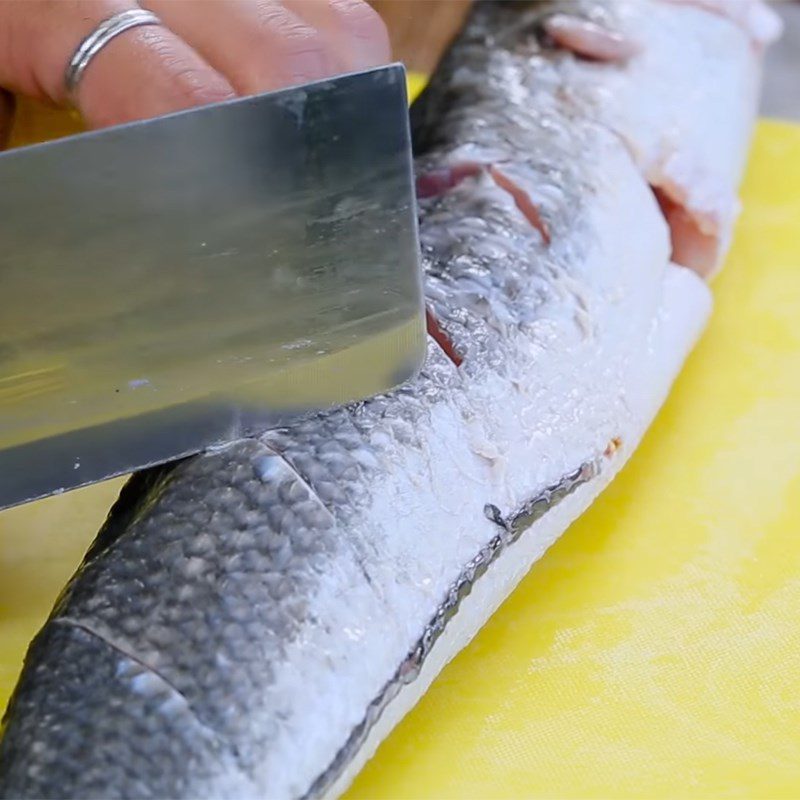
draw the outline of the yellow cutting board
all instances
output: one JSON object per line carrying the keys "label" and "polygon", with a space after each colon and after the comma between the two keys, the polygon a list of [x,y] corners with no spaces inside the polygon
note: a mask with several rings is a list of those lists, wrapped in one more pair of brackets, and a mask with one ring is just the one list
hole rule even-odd
{"label": "yellow cutting board", "polygon": [[[745,209],[727,266],[714,285],[717,303],[711,324],[638,452],[612,486],[543,558],[471,645],[448,666],[425,697],[386,742],[349,791],[348,798],[720,797],[800,797],[800,350],[800,128],[766,120],[759,125],[743,193]],[[13,687],[25,648],[101,522],[121,483],[113,482],[0,514],[0,707]]]}

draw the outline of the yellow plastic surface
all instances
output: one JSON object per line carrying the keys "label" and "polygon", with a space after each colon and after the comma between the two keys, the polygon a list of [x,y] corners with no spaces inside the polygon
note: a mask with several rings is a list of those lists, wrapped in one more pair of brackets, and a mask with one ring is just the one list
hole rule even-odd
{"label": "yellow plastic surface", "polygon": [[408,93],[409,101],[412,102],[423,90],[427,82],[427,76],[417,73],[412,72],[407,74]]}
{"label": "yellow plastic surface", "polygon": [[[547,554],[473,642],[448,666],[422,701],[389,738],[349,792],[348,798],[729,797],[800,797],[800,343],[800,128],[773,122],[760,123],[743,192],[745,209],[726,269],[715,282],[716,308],[711,324],[638,452],[614,484]],[[0,514],[0,706],[13,687],[24,650],[98,527],[121,484],[113,482]]]}

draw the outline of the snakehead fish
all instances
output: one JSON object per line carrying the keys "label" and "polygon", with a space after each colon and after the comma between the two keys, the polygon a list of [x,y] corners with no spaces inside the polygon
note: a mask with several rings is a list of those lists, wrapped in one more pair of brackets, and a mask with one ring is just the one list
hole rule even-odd
{"label": "snakehead fish", "polygon": [[704,281],[723,257],[736,211],[736,191],[754,115],[761,52],[778,28],[772,13],[758,2],[711,0],[479,3],[412,112],[430,331],[429,355],[422,375],[391,394],[320,414],[133,477],[28,652],[21,678],[4,717],[0,747],[1,798],[309,798],[337,796],[453,655],[465,645],[538,558],[614,477],[647,428],[708,317],[712,297]]}

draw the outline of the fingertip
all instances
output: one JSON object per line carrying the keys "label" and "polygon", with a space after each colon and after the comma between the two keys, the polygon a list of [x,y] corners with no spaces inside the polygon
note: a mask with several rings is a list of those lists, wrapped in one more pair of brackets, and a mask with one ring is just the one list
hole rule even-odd
{"label": "fingertip", "polygon": [[153,68],[158,70],[158,85],[154,94],[154,102],[164,103],[165,109],[176,111],[195,106],[206,105],[224,101],[237,95],[230,82],[201,58],[182,40],[169,31],[154,28],[143,32],[143,36],[152,55],[154,63]]}
{"label": "fingertip", "polygon": [[339,66],[323,35],[313,26],[284,6],[270,2],[255,4],[258,11],[259,29],[250,61],[254,67],[244,93],[263,91],[282,86],[303,83],[328,77],[338,71]]}
{"label": "fingertip", "polygon": [[78,88],[76,100],[86,123],[94,129],[158,116],[197,106],[220,102],[235,96],[235,92],[227,80],[204,61],[184,42],[167,29],[154,26],[131,31],[129,37],[124,34],[111,42],[88,67]]}
{"label": "fingertip", "polygon": [[[284,85],[295,85],[314,81],[329,77],[338,71],[338,65],[331,59],[325,42],[315,34],[301,37],[294,41],[287,39],[283,69],[284,79],[280,82]],[[253,91],[260,91],[271,88],[272,80],[261,80],[253,87]]]}
{"label": "fingertip", "polygon": [[331,0],[331,4],[349,35],[350,43],[349,53],[350,67],[354,69],[364,69],[385,64],[391,60],[391,45],[387,26],[378,12],[363,0]]}

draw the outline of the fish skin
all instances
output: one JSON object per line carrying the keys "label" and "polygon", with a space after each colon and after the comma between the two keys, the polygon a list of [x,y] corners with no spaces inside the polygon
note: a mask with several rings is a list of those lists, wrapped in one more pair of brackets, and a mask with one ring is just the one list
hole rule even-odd
{"label": "fish skin", "polygon": [[[763,50],[754,46],[740,23],[744,17],[778,17],[759,0],[666,0],[659,2],[616,0],[612,2],[544,0],[530,15],[544,30],[552,17],[585,21],[622,39],[638,55],[616,64],[576,57],[562,48],[545,47],[549,63],[522,76],[522,89],[542,103],[557,102],[563,111],[591,118],[620,136],[649,183],[685,208],[699,233],[710,238],[697,262],[688,264],[706,277],[718,270],[730,244],[730,235],[739,210],[737,189],[745,162],[756,112]],[[457,152],[456,159],[485,158],[471,142]],[[426,139],[447,136],[445,131],[427,121]],[[484,31],[474,26],[470,34],[479,48]],[[512,17],[514,7],[498,11]],[[719,119],[726,119],[727,127],[719,126]]]}
{"label": "fish skin", "polygon": [[[31,648],[4,721],[0,749],[0,797],[306,797],[338,794],[394,724],[542,553],[604,487],[635,447],[706,319],[711,298],[696,274],[671,264],[668,228],[640,170],[617,132],[571,84],[578,60],[540,44],[541,5],[480,5],[414,112],[419,173],[476,160],[482,167],[441,195],[421,201],[420,226],[429,305],[463,361],[459,368],[434,344],[422,375],[396,392],[299,422],[133,478]],[[548,232],[549,244],[487,167],[494,164],[534,203]],[[569,493],[558,489],[585,464],[597,465]],[[379,699],[389,698],[362,738],[352,739]],[[598,17],[613,26],[615,9],[591,3]],[[498,541],[479,576],[465,574]],[[510,531],[526,512],[530,517],[515,540]],[[721,127],[751,124],[737,117],[720,121]]]}
{"label": "fish skin", "polygon": [[[595,105],[598,117],[623,138],[650,184],[687,209],[700,233],[714,238],[708,253],[690,265],[706,277],[714,273],[721,265],[730,243],[730,234],[739,211],[737,192],[755,120],[759,90],[761,54],[734,20],[688,2],[643,4],[635,0],[624,0],[613,7],[614,27],[641,46],[640,56],[614,75],[601,75],[594,64],[575,61],[570,79],[572,91]],[[717,119],[736,120],[727,131],[719,132]],[[641,86],[648,86],[646,100],[634,103],[633,98],[641,95]],[[674,41],[684,41],[679,58],[674,55]],[[667,74],[663,69],[663,63],[671,57],[674,63]],[[761,5],[744,0],[739,7]],[[667,119],[661,104],[671,109]],[[696,85],[698,73],[702,75],[700,87]]]}

